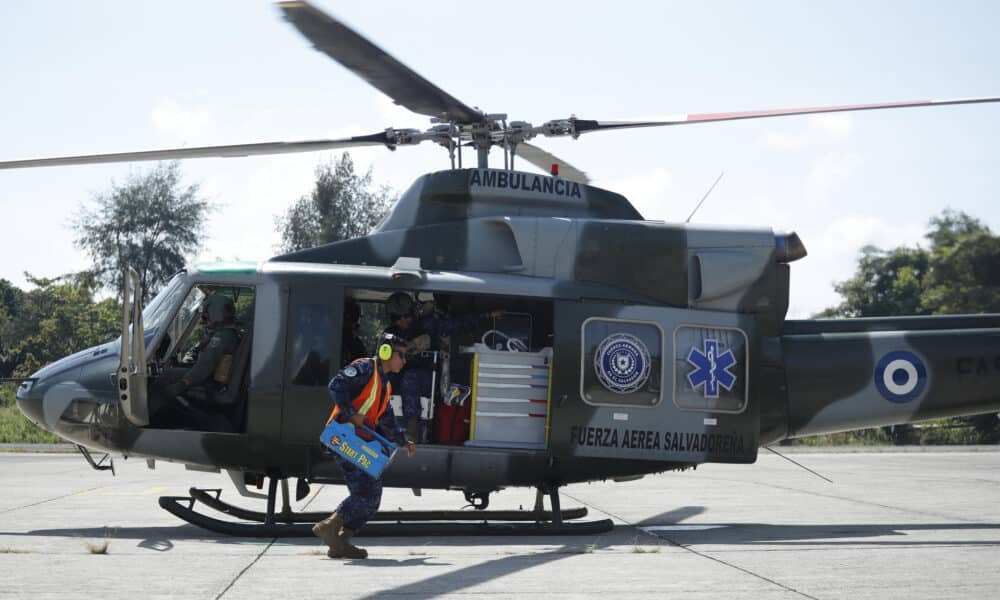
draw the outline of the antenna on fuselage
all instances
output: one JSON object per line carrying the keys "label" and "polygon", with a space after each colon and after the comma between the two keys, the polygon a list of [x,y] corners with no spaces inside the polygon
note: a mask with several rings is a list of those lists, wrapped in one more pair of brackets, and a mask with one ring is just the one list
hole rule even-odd
{"label": "antenna on fuselage", "polygon": [[724,171],[719,175],[714,182],[710,187],[696,206],[685,222],[685,224],[689,222],[705,200],[711,193],[724,175]]}

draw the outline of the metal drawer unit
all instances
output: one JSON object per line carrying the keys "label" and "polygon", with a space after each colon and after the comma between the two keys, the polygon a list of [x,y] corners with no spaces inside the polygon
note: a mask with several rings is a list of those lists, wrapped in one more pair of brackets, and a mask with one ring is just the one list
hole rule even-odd
{"label": "metal drawer unit", "polygon": [[513,352],[492,350],[482,344],[476,344],[465,350],[473,353],[472,370],[472,418],[470,439],[466,445],[535,448],[546,447],[548,427],[549,385],[552,360],[552,348],[545,348],[538,352]]}

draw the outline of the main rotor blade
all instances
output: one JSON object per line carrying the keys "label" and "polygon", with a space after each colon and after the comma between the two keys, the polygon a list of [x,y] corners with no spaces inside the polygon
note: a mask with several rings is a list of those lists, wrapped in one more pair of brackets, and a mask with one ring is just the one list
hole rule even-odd
{"label": "main rotor blade", "polygon": [[515,146],[515,154],[544,171],[549,172],[552,164],[555,163],[559,165],[559,176],[563,179],[585,184],[589,184],[590,180],[586,173],[574,167],[565,161],[548,152],[537,146],[522,141]]}
{"label": "main rotor blade", "polygon": [[1000,102],[1000,97],[984,97],[979,98],[912,101],[820,107],[783,109],[737,112],[681,115],[662,120],[622,122],[611,121],[575,120],[576,133],[582,133],[601,130],[666,126],[736,120],[766,118],[784,116],[901,108]]}
{"label": "main rotor blade", "polygon": [[374,134],[341,139],[288,142],[275,142],[183,148],[133,152],[70,156],[10,161],[0,161],[0,169],[6,169],[103,163],[214,157],[237,157],[317,151],[338,148],[375,145],[386,145],[392,147],[394,142],[385,131]]}
{"label": "main rotor blade", "polygon": [[315,47],[390,97],[397,103],[414,112],[463,124],[477,123],[483,120],[483,114],[453,97],[424,78],[349,27],[306,2],[298,1],[278,3],[285,16]]}

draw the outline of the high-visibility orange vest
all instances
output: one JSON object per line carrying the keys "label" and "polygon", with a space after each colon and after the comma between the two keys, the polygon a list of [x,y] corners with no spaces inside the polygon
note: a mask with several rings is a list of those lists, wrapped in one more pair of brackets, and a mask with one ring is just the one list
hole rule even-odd
{"label": "high-visibility orange vest", "polygon": [[[373,364],[373,372],[367,384],[357,396],[351,401],[355,410],[373,421],[377,422],[387,408],[392,391],[391,382],[386,381],[384,392],[380,396],[381,384],[381,378],[379,374],[379,368],[377,364]],[[330,424],[340,412],[340,407],[335,404],[326,424]],[[372,358],[360,358],[351,363],[355,364],[364,361],[376,361]]]}

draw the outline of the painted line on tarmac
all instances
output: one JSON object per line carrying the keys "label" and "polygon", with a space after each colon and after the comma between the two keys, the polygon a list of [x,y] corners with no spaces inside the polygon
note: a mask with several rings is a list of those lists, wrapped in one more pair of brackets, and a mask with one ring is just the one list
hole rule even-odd
{"label": "painted line on tarmac", "polygon": [[83,495],[109,486],[98,486],[96,487],[74,492],[54,497],[28,504],[11,508],[0,510],[0,514],[4,514],[10,512],[23,509],[58,500],[67,498],[78,495]]}

